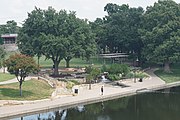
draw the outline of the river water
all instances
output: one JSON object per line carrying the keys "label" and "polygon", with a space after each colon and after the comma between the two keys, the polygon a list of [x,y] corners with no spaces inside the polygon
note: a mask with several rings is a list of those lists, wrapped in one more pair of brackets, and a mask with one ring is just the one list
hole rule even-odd
{"label": "river water", "polygon": [[180,87],[175,87],[177,88],[172,88],[164,90],[157,91],[153,91],[146,93],[140,94],[133,96],[121,98],[109,101],[103,101],[98,103],[86,105],[84,107],[83,105],[73,108],[63,110],[61,109],[57,111],[52,111],[45,113],[37,114],[28,116],[24,116],[20,118],[15,118],[11,120],[180,120]]}

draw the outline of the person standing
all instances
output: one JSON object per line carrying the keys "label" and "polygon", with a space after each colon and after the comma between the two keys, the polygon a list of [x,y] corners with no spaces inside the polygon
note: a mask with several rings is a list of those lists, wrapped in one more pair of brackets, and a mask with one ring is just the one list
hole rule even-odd
{"label": "person standing", "polygon": [[101,95],[103,95],[104,89],[103,85],[102,87],[101,85]]}

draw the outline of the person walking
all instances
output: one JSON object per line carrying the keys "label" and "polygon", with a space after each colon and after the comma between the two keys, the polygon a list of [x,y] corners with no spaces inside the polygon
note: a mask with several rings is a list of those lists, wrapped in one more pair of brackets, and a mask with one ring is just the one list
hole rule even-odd
{"label": "person walking", "polygon": [[103,95],[104,88],[105,87],[101,86],[101,95]]}

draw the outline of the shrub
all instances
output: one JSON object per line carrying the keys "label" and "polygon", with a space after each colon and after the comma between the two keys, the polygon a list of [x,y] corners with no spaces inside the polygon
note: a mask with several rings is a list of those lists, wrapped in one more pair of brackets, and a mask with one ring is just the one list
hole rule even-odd
{"label": "shrub", "polygon": [[85,70],[87,74],[90,74],[93,69],[93,67],[91,66],[85,66]]}
{"label": "shrub", "polygon": [[76,84],[70,81],[68,81],[66,87],[68,89],[70,89]]}
{"label": "shrub", "polygon": [[104,65],[103,67],[102,65],[102,69],[105,73],[105,69],[107,73],[108,72],[110,74],[122,74],[124,77],[130,70],[130,69],[127,65],[123,64],[113,64],[108,67]]}
{"label": "shrub", "polygon": [[133,72],[129,72],[126,76],[126,78],[133,78],[134,76]]}
{"label": "shrub", "polygon": [[74,80],[70,80],[71,83],[72,81],[75,85],[79,85],[80,83],[78,81]]}
{"label": "shrub", "polygon": [[120,77],[118,75],[114,74],[109,74],[108,77],[108,79],[113,81],[120,80]]}

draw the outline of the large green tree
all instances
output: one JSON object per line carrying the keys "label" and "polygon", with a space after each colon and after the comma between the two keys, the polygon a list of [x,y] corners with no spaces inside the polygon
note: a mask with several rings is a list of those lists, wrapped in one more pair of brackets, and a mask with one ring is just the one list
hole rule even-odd
{"label": "large green tree", "polygon": [[20,27],[17,26],[17,22],[16,22],[13,20],[9,21],[7,21],[6,24],[0,25],[0,34],[13,34],[18,32]]}
{"label": "large green tree", "polygon": [[3,47],[0,47],[0,69],[2,66],[2,64],[5,58],[6,53]]}
{"label": "large green tree", "polygon": [[108,16],[105,17],[105,20],[107,32],[106,42],[111,52],[115,52],[117,51],[121,52],[125,52],[129,53],[130,51],[133,52],[140,54],[140,49],[141,51],[142,44],[140,36],[138,32],[138,30],[140,27],[141,23],[141,19],[143,12],[143,8],[139,7],[140,8],[130,8],[129,5],[125,5],[125,4],[120,6],[115,4],[111,4],[111,3],[105,6],[104,10],[107,11],[108,15]]}
{"label": "large green tree", "polygon": [[166,0],[162,1],[159,1],[152,6],[148,7],[147,8],[146,12],[143,17],[143,29],[139,30],[142,36],[144,45],[143,54],[144,58],[149,61],[157,63],[160,63],[164,65],[164,71],[168,72],[172,72],[170,70],[170,64],[176,62],[180,59],[180,5],[175,2],[171,0]]}
{"label": "large green tree", "polygon": [[[67,67],[69,67],[69,62],[72,58],[76,56],[80,56],[84,55],[83,52],[86,51],[90,50],[86,48],[93,48],[95,43],[94,40],[93,35],[87,21],[86,20],[82,20],[76,17],[75,12],[68,12],[64,10],[61,10],[58,12],[51,7],[49,7],[48,10],[43,10],[36,8],[32,12],[28,14],[28,18],[26,19],[20,32],[21,35],[18,39],[18,45],[20,49],[21,52],[30,55],[37,55],[39,58],[41,55],[45,55],[47,59],[51,59],[53,61],[55,69],[54,70],[54,76],[58,75],[58,66],[63,58],[65,59],[67,63]],[[92,54],[87,53],[90,55]]]}
{"label": "large green tree", "polygon": [[22,84],[25,80],[25,79],[30,73],[34,73],[37,72],[38,68],[37,64],[36,63],[33,59],[34,58],[21,54],[13,54],[15,55],[11,55],[4,63],[7,68],[7,71],[11,73],[9,74],[14,74],[16,77],[19,83],[20,92],[20,96],[22,96]]}
{"label": "large green tree", "polygon": [[129,7],[129,5],[124,4],[120,6],[120,5],[109,3],[104,7],[104,11],[105,11],[109,14],[102,19],[100,19],[98,18],[93,24],[92,22],[92,26],[94,30],[97,34],[96,35],[96,40],[101,50],[101,52],[124,52],[130,54],[130,53],[134,54],[136,58],[139,57],[141,52],[142,46],[143,45],[141,39],[140,35],[138,32],[138,30],[141,26],[141,20],[144,10],[143,12],[143,8],[139,7],[137,8],[133,8]]}

